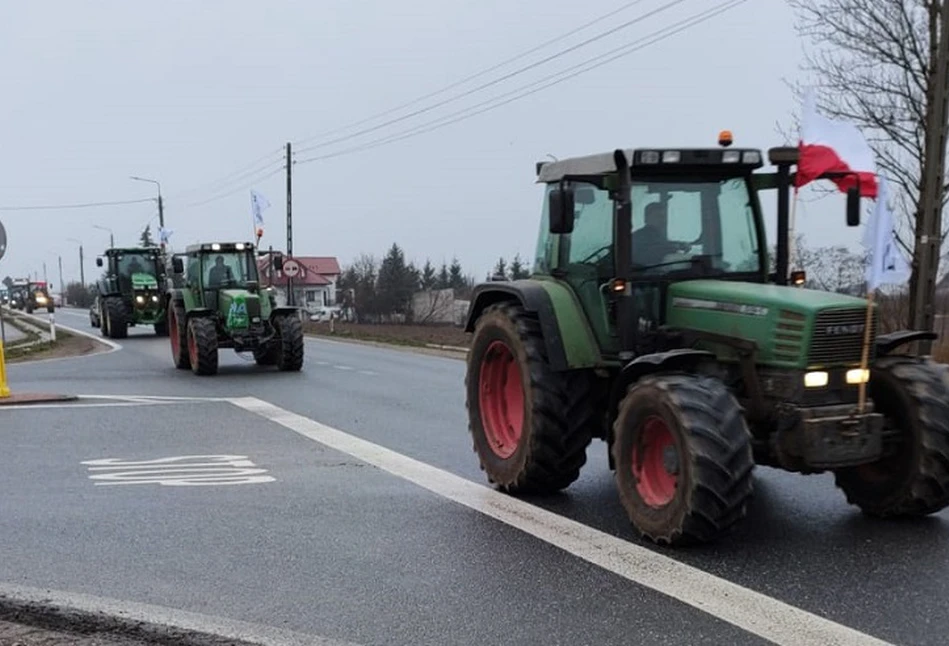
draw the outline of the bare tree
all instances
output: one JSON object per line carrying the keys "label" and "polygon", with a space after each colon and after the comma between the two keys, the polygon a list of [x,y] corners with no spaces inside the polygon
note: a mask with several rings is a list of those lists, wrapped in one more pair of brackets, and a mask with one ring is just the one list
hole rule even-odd
{"label": "bare tree", "polygon": [[[935,190],[937,216],[931,228],[943,241],[947,232],[942,223],[941,213],[948,196],[944,171],[946,130],[949,126],[942,110],[946,96],[944,52],[949,46],[949,34],[943,34],[945,0],[787,0],[798,16],[797,30],[810,44],[804,61],[805,83],[815,89],[818,110],[826,115],[855,123],[864,131],[877,156],[878,170],[890,179],[902,224],[913,236],[899,235],[900,244],[917,259],[921,239],[932,239],[923,216],[928,196]],[[917,298],[921,266],[914,260],[911,293]],[[932,265],[933,280],[938,269],[938,257]],[[803,92],[800,83],[794,87],[799,99]],[[937,257],[943,253],[941,247],[936,249]]]}
{"label": "bare tree", "polygon": [[809,288],[825,291],[843,292],[857,295],[865,292],[865,279],[866,255],[854,253],[844,246],[809,247],[803,236],[797,236],[796,248],[797,268],[805,270],[807,276],[805,286]]}

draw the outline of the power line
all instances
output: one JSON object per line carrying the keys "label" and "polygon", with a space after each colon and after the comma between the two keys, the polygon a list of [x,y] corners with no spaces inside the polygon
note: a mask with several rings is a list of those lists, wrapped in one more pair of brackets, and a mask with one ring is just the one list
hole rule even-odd
{"label": "power line", "polygon": [[[205,183],[189,189],[185,189],[178,193],[172,195],[171,199],[178,199],[185,195],[208,190],[216,190],[221,188],[225,185],[230,184],[237,180],[239,175],[241,177],[260,171],[256,170],[266,161],[265,167],[270,166],[273,162],[277,160],[277,154],[282,155],[282,148],[278,148],[263,155],[236,170],[210,182]],[[217,186],[217,189],[211,188]]]}
{"label": "power line", "polygon": [[570,47],[490,81],[484,83],[464,92],[419,109],[397,118],[391,119],[375,126],[359,130],[354,133],[332,139],[297,150],[298,154],[321,148],[379,130],[385,127],[431,111],[437,108],[465,97],[519,75],[578,49],[629,27],[657,14],[667,10],[688,0],[670,0],[663,5]]}
{"label": "power line", "polygon": [[217,200],[222,199],[240,191],[248,189],[254,184],[265,180],[285,170],[286,166],[283,165],[262,176],[257,177],[242,185],[211,197],[201,201],[189,203],[181,206],[179,210],[184,210],[204,205]]}
{"label": "power line", "polygon": [[300,145],[319,139],[337,134],[414,105],[497,70],[515,61],[538,51],[550,45],[565,39],[644,1],[645,0],[632,0],[615,9],[592,20],[582,25],[491,66],[461,79],[439,89],[402,104],[332,130],[300,140],[295,144]]}
{"label": "power line", "polygon": [[[298,160],[298,165],[364,151],[427,133],[470,118],[529,96],[623,57],[668,38],[695,25],[700,24],[743,3],[748,0],[727,0],[727,1],[656,31],[649,35],[534,82],[500,95],[465,109],[420,125],[404,131],[342,150]],[[530,90],[526,89],[559,76],[556,80]],[[581,67],[578,71],[562,76],[564,72],[575,70]],[[513,94],[511,98],[499,102],[495,101]],[[490,104],[473,112],[470,110]],[[605,60],[598,60],[608,56]]]}
{"label": "power line", "polygon": [[46,205],[30,205],[0,206],[0,211],[15,211],[72,209],[125,205],[142,203],[155,201],[155,198],[143,198],[134,200],[97,202],[70,204]]}

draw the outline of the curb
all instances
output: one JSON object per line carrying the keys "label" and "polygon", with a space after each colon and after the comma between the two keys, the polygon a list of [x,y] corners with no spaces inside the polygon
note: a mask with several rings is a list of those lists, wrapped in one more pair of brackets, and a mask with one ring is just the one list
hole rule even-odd
{"label": "curb", "polygon": [[76,395],[38,393],[11,393],[9,396],[0,398],[0,409],[4,406],[35,404],[44,403],[74,401],[80,398]]}

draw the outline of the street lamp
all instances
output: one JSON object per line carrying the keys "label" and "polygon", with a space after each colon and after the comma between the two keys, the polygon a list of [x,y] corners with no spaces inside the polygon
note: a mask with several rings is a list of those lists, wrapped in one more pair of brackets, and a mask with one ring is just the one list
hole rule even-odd
{"label": "street lamp", "polygon": [[130,179],[138,181],[153,183],[158,187],[158,199],[159,221],[159,227],[164,230],[163,204],[160,184],[157,180],[139,177],[137,176],[130,176]]}
{"label": "street lamp", "polygon": [[110,232],[110,248],[114,248],[114,235],[111,229],[109,228],[98,225],[91,225],[95,228],[106,231]]}

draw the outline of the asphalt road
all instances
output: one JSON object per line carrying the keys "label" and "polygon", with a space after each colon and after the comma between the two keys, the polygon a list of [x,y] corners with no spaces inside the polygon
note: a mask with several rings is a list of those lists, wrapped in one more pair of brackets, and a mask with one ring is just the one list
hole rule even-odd
{"label": "asphalt road", "polygon": [[[514,503],[486,488],[467,435],[463,388],[464,364],[459,360],[311,339],[303,373],[279,374],[224,350],[219,376],[204,379],[173,368],[168,340],[134,330],[117,351],[81,358],[9,366],[8,375],[13,391],[57,391],[96,396],[74,405],[0,410],[5,466],[0,472],[0,546],[0,582],[157,606],[359,644],[653,644],[862,643],[944,644],[949,625],[949,512],[911,523],[873,523],[848,506],[828,476],[795,476],[760,467],[750,516],[730,539],[694,550],[659,550],[632,537],[617,498],[602,443],[593,443],[583,476],[562,497]],[[56,320],[91,332],[86,312],[62,309]],[[146,461],[185,456],[225,456],[122,466],[101,460]],[[184,471],[208,469],[206,486],[193,486]]]}

